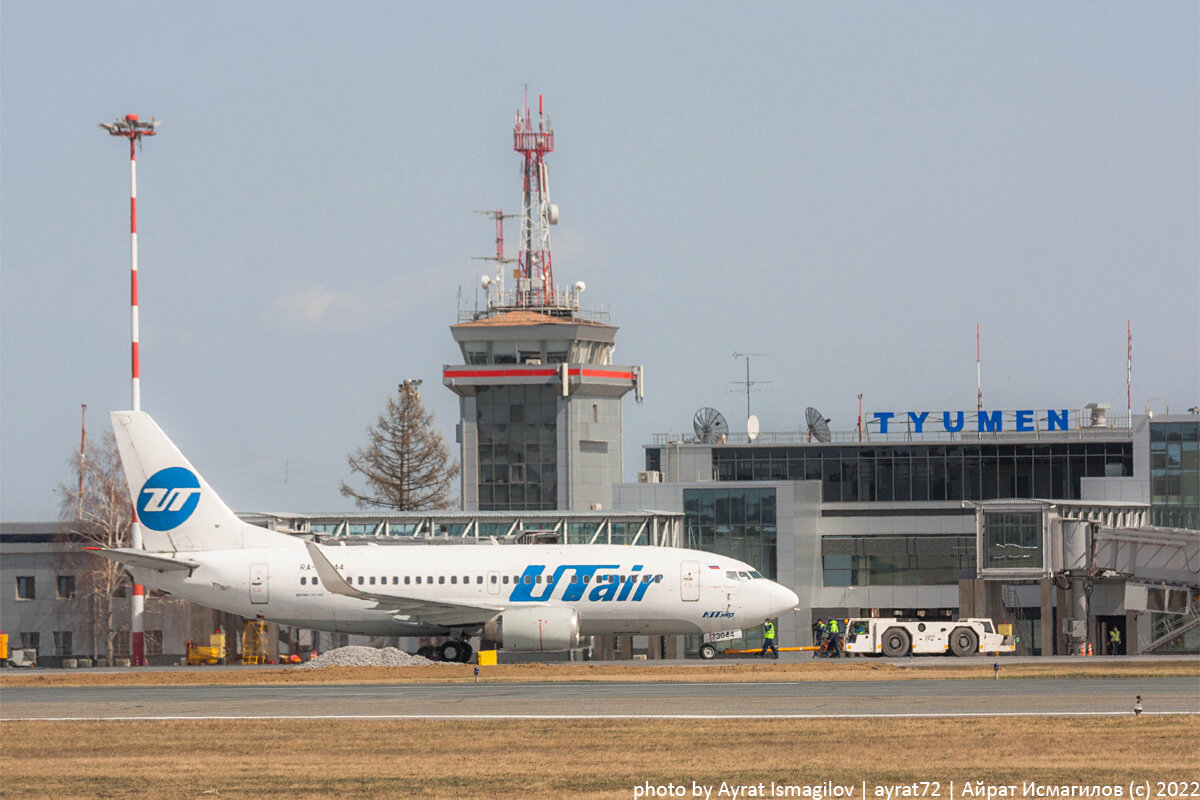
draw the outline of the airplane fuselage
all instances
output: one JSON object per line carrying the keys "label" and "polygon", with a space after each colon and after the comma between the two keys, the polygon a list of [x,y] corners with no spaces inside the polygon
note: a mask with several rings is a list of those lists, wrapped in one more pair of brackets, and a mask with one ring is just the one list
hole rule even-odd
{"label": "airplane fuselage", "polygon": [[[752,627],[793,607],[794,595],[735,559],[703,552],[665,547],[600,545],[367,545],[325,546],[329,561],[352,588],[372,594],[508,609],[534,605],[571,607],[578,614],[580,634],[701,634]],[[319,630],[375,635],[435,635],[470,626],[440,626],[417,620],[370,600],[329,592],[320,580],[303,540],[276,547],[175,553],[175,557],[198,563],[194,571],[133,569],[139,582],[196,603],[243,616]]]}

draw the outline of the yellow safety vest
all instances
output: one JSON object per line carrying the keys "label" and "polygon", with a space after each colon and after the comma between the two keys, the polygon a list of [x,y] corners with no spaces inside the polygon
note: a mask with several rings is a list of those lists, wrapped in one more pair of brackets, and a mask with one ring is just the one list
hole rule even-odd
{"label": "yellow safety vest", "polygon": [[771,640],[775,638],[775,626],[771,623],[766,623],[764,630],[764,639]]}
{"label": "yellow safety vest", "polygon": [[838,633],[840,629],[836,620],[830,620],[828,624],[828,630],[830,634]]}

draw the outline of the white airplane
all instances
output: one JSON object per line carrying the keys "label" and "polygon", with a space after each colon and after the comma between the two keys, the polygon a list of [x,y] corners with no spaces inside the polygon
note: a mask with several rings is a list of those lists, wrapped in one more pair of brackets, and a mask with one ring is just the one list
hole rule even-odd
{"label": "white airplane", "polygon": [[513,651],[561,651],[579,646],[583,636],[618,634],[708,634],[700,655],[710,659],[717,650],[707,639],[732,638],[732,633],[794,609],[798,596],[741,561],[700,551],[650,546],[596,545],[486,545],[325,546],[243,522],[229,509],[146,412],[118,411],[111,416],[124,471],[143,534],[144,549],[102,549],[93,552],[124,564],[137,582],[207,607],[309,629],[373,635],[449,637],[438,653],[444,660],[465,662],[471,655],[470,635],[479,634]]}

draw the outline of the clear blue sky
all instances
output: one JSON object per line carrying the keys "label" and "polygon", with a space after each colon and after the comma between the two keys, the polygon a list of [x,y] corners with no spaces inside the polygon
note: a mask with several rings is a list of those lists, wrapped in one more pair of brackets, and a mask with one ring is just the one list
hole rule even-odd
{"label": "clear blue sky", "polygon": [[805,405],[818,406],[839,430],[852,429],[860,391],[869,410],[973,409],[975,400],[975,323],[983,325],[985,402],[992,409],[1076,407],[1097,400],[1125,409],[1125,320],[1134,325],[1134,408],[1161,396],[1178,412],[1200,402],[1200,99],[1197,3],[561,3],[102,3],[9,2],[0,7],[1,272],[0,277],[0,518],[52,520],[78,437],[79,403],[87,403],[92,434],[107,426],[107,410],[128,407],[128,164],[125,147],[95,126],[129,112],[165,120],[139,157],[143,403],[232,506],[241,510],[336,510],[350,507],[337,491],[347,457],[402,378],[424,378],[426,399],[451,445],[458,402],[440,383],[441,365],[460,360],[447,326],[455,321],[457,287],[472,299],[493,230],[474,208],[519,208],[519,156],[511,151],[511,124],[525,83],[544,95],[558,138],[548,163],[562,222],[552,230],[557,280],[588,282],[586,300],[608,306],[619,331],[617,362],[646,365],[647,402],[625,401],[626,477],[633,477],[651,433],[688,430],[695,408],[715,405],[739,428],[745,413],[736,350],[774,354],[754,362],[754,378],[773,382],[753,400],[764,431],[799,429]]}

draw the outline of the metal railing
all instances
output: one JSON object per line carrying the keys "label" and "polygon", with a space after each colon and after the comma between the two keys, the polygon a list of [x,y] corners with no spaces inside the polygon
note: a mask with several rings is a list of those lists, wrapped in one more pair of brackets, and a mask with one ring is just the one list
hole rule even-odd
{"label": "metal railing", "polygon": [[528,292],[510,291],[497,291],[493,289],[488,292],[485,307],[467,305],[465,299],[460,302],[458,308],[458,323],[476,321],[512,311],[528,311],[595,324],[610,324],[610,313],[603,304],[585,304],[580,303],[578,290],[572,289],[557,291],[544,301],[531,302]]}
{"label": "metal railing", "polygon": [[[1035,431],[1015,431],[1015,412],[1004,412],[1004,429],[999,431],[967,431],[951,432],[927,429],[919,433],[913,431],[908,420],[892,419],[891,428],[886,434],[875,430],[830,431],[831,445],[906,442],[981,442],[1004,441],[1064,441],[1100,438],[1109,439],[1132,438],[1128,414],[1109,414],[1109,424],[1102,426],[1084,425],[1084,421],[1090,422],[1090,412],[1084,411],[1070,411],[1067,430],[1048,431],[1045,416],[1035,420]],[[739,432],[701,438],[693,433],[658,433],[652,435],[652,445],[702,444],[711,446],[730,445],[775,445],[822,444],[805,430],[776,432],[762,432],[752,439],[746,432]]]}
{"label": "metal railing", "polygon": [[1181,614],[1161,613],[1153,624],[1151,632],[1151,643],[1141,652],[1148,653],[1161,649],[1174,640],[1200,625],[1200,603],[1192,602],[1185,613]]}

